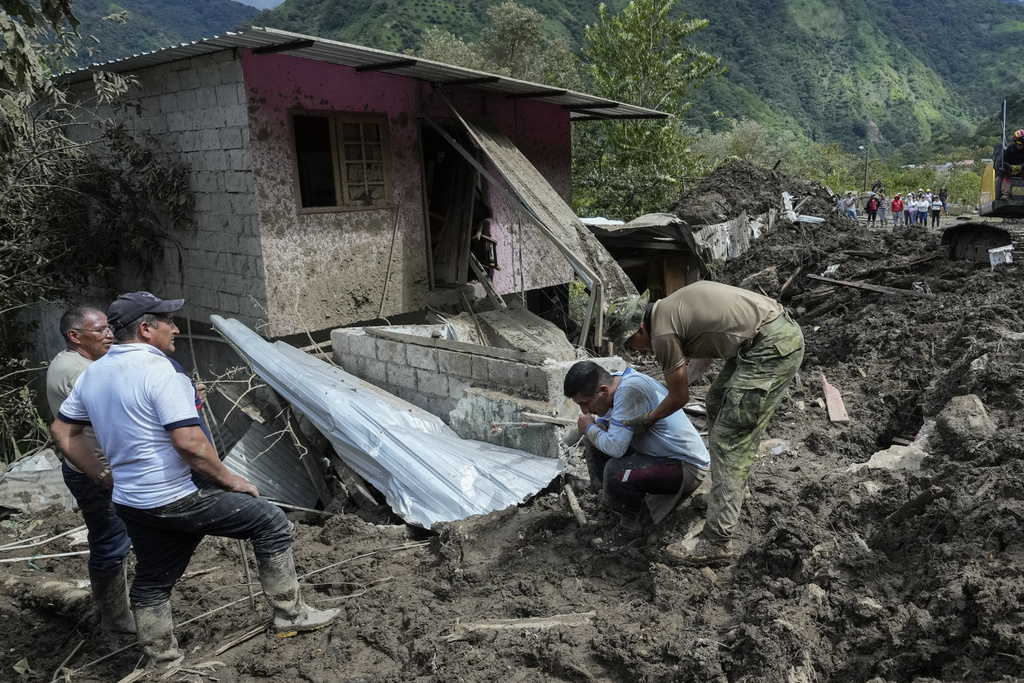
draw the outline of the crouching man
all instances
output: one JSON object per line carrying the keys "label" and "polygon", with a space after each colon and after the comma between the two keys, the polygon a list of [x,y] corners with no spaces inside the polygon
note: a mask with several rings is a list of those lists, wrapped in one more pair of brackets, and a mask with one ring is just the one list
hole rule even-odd
{"label": "crouching man", "polygon": [[655,523],[660,522],[699,487],[709,469],[709,454],[700,436],[683,412],[679,411],[659,423],[642,435],[636,435],[626,422],[641,416],[658,405],[667,395],[666,389],[654,379],[628,368],[624,372],[612,374],[596,363],[582,360],[571,367],[564,380],[563,393],[580,407],[582,413],[577,422],[578,431],[585,436],[587,462],[592,485],[603,492],[604,502],[621,517],[614,533],[619,543],[641,532],[640,517],[645,500]]}
{"label": "crouching man", "polygon": [[[251,540],[259,566],[259,578],[279,631],[313,630],[330,624],[339,610],[316,611],[302,601],[294,565],[288,521],[280,509],[260,499],[255,486],[226,469],[201,428],[191,381],[167,355],[174,351],[174,338],[178,331],[171,314],[183,307],[183,299],[163,300],[145,291],[122,295],[111,305],[107,318],[118,344],[86,369],[62,405],[51,431],[68,460],[99,485],[110,488],[118,516],[124,521],[137,555],[136,575],[129,594],[139,640],[152,664],[181,660],[174,634],[170,600],[173,586],[186,569],[195,549],[206,534]],[[105,466],[95,457],[83,430],[90,424],[110,464]],[[199,489],[193,481],[193,469],[213,483]]]}

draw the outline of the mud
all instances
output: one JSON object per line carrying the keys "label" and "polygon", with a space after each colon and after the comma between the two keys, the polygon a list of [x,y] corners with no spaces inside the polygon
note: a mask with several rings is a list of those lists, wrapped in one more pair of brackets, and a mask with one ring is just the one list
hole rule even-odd
{"label": "mud", "polygon": [[[744,257],[717,269],[719,279],[734,284],[767,267],[776,266],[780,282],[802,269],[781,299],[801,318],[809,350],[799,378],[769,426],[769,437],[787,445],[759,459],[750,479],[735,561],[703,569],[672,565],[662,548],[699,524],[707,505],[703,492],[640,539],[612,553],[594,549],[615,522],[593,493],[577,489],[589,525],[580,527],[568,507],[561,481],[518,508],[440,526],[433,533],[388,523],[380,511],[332,516],[294,515],[299,573],[330,567],[306,579],[309,602],[343,609],[335,625],[311,634],[280,639],[268,629],[218,655],[217,647],[270,620],[258,597],[251,608],[237,542],[206,539],[195,557],[174,595],[178,639],[187,655],[184,666],[227,681],[571,681],[986,682],[1018,679],[1024,666],[1024,527],[1024,388],[1024,322],[1019,311],[1024,268],[951,261],[944,256],[905,265],[940,251],[938,232],[878,229],[831,217],[824,225],[777,228]],[[50,681],[63,659],[84,641],[69,663],[71,681],[115,681],[130,673],[141,655],[132,647],[96,664],[86,665],[132,640],[99,634],[94,614],[69,615],[58,606],[0,582],[0,616],[6,625],[0,680]],[[976,394],[997,431],[983,439],[936,429],[929,437],[930,453],[920,470],[849,470],[898,439],[909,441],[955,397]],[[0,565],[3,576],[46,576],[73,584],[88,577],[84,557]],[[13,518],[0,525],[0,544],[22,535],[62,531],[81,523],[72,513],[51,513],[31,519]],[[835,265],[834,278],[937,293],[929,300],[835,287],[806,278]],[[820,404],[822,373],[842,392],[851,422],[832,425]],[[757,196],[770,171],[728,170],[730,186],[715,193]],[[546,629],[528,622],[481,630],[483,621],[550,618]],[[705,195],[687,197],[677,210],[715,202]],[[19,678],[11,667],[26,657],[33,672]],[[182,669],[169,680],[212,680]],[[804,191],[827,206],[827,195],[807,183]],[[48,554],[71,550],[63,538],[46,547]],[[233,605],[187,624],[182,623],[233,601]]]}

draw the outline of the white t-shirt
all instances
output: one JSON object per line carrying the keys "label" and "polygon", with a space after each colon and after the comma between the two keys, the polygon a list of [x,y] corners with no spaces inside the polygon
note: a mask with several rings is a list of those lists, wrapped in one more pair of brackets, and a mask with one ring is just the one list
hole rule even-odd
{"label": "white t-shirt", "polygon": [[142,509],[150,509],[168,504],[195,491],[191,469],[172,446],[170,431],[177,428],[201,424],[195,402],[195,390],[187,375],[179,371],[179,366],[154,347],[143,343],[117,344],[84,371],[60,409],[59,419],[72,424],[91,424],[112,468],[114,484],[112,498],[116,503]]}

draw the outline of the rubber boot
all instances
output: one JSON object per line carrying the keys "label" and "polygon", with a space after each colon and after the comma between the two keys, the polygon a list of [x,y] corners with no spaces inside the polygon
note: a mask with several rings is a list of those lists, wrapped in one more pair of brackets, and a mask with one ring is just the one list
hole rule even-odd
{"label": "rubber boot", "polygon": [[178,663],[184,658],[177,646],[177,641],[173,633],[174,627],[170,600],[153,606],[133,608],[135,621],[139,642],[149,659],[150,666],[157,666],[165,664],[172,666]]}
{"label": "rubber boot", "polygon": [[96,570],[90,567],[89,572],[93,597],[100,615],[102,630],[118,633],[136,633],[136,625],[129,604],[126,566],[123,562],[114,569],[106,571]]}
{"label": "rubber boot", "polygon": [[267,601],[274,610],[274,625],[279,633],[287,633],[316,630],[332,623],[340,609],[318,610],[309,606],[302,600],[291,548],[266,558],[258,558],[259,570],[259,578]]}

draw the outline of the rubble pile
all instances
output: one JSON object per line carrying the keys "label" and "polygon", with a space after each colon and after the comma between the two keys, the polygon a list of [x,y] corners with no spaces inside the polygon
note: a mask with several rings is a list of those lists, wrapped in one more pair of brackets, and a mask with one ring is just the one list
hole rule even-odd
{"label": "rubble pile", "polygon": [[[294,513],[297,563],[317,604],[343,608],[335,626],[292,639],[257,629],[267,621],[266,608],[249,606],[246,574],[235,542],[206,539],[174,594],[174,606],[181,619],[207,615],[177,629],[187,667],[226,682],[264,680],[343,681],[716,681],[923,683],[1016,680],[1021,669],[1024,554],[1024,321],[1019,310],[1024,268],[950,260],[936,231],[873,229],[832,215],[824,189],[735,163],[687,194],[674,211],[695,226],[777,208],[781,191],[812,197],[799,211],[827,219],[820,224],[777,223],[741,258],[711,267],[718,280],[760,288],[784,302],[803,324],[807,345],[804,368],[775,416],[750,480],[734,562],[701,568],[673,565],[663,548],[696,528],[707,509],[704,491],[641,538],[611,553],[597,548],[617,520],[582,482],[565,477],[526,505],[433,527],[434,534],[402,525],[372,524],[370,512]],[[86,644],[67,662],[75,682],[118,680],[130,674],[140,654],[131,648],[93,665],[92,661],[117,648],[87,618],[76,622],[37,586],[39,576],[73,586],[88,574],[84,557],[67,557],[4,565],[8,578],[0,584],[0,616],[9,626],[0,668],[7,673],[25,657],[31,671],[22,680],[47,682],[79,641]],[[10,519],[0,524],[0,545],[44,531],[58,533],[80,523],[75,515],[57,512],[34,521]],[[840,391],[850,421],[830,423],[823,401],[822,376]],[[581,525],[568,504],[563,485],[574,486],[586,524]],[[76,550],[65,537],[47,545],[45,555]],[[812,276],[890,290],[880,291],[823,281]],[[198,675],[181,672],[172,680],[199,680]]]}

